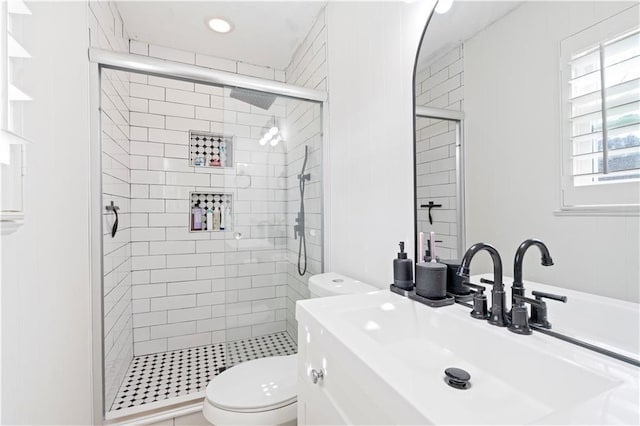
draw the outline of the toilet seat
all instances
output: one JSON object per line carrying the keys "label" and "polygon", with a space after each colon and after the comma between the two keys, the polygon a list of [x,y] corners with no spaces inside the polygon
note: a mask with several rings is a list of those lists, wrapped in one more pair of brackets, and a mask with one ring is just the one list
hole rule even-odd
{"label": "toilet seat", "polygon": [[254,413],[275,410],[295,403],[297,399],[296,385],[297,377],[297,355],[267,357],[241,363],[221,373],[210,382],[206,389],[206,399],[209,404],[221,410],[240,413]]}

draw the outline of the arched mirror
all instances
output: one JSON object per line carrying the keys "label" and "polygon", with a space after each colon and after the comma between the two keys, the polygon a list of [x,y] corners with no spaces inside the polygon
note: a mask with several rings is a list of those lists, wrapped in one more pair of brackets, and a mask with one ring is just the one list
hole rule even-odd
{"label": "arched mirror", "polygon": [[[543,268],[534,254],[525,259],[526,278],[570,288],[638,302],[640,243],[640,46],[638,2],[591,1],[587,2],[447,1],[448,5],[441,0],[427,25],[417,58],[415,73],[415,232],[435,232],[439,258],[460,258],[469,244],[482,241],[493,244],[502,254],[505,274],[510,277],[515,250],[525,238],[540,238],[549,246],[556,264],[551,268]],[[487,272],[489,263],[474,262],[474,273]]]}
{"label": "arched mirror", "polygon": [[461,258],[465,248],[465,165],[464,132],[465,122],[464,99],[464,42],[517,6],[518,2],[461,2],[439,1],[425,31],[417,58],[415,70],[415,178],[416,234],[435,232],[439,257],[446,259]]}

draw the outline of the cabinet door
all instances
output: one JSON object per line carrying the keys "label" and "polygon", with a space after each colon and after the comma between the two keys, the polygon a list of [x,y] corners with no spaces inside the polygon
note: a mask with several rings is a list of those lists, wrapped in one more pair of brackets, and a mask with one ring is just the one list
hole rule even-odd
{"label": "cabinet door", "polygon": [[[347,361],[347,354],[339,351],[340,345],[316,323],[311,322],[305,323],[299,321],[298,344],[298,424],[313,424],[335,425],[358,424],[364,425],[377,424],[393,424],[382,404],[377,403],[372,399],[371,386],[364,383],[363,376],[356,374],[352,369],[356,360]],[[313,370],[323,373],[323,378],[313,382]]]}
{"label": "cabinet door", "polygon": [[349,423],[343,416],[339,409],[324,391],[323,385],[319,384],[314,384],[308,376],[302,376],[298,375],[298,425],[345,425]]}
{"label": "cabinet door", "polygon": [[331,377],[321,378],[314,384],[312,376],[312,370],[321,371],[325,374],[327,361],[326,354],[326,349],[323,344],[321,333],[308,325],[299,324],[298,335],[298,425],[329,425],[350,424],[340,411],[328,393],[333,385]]}

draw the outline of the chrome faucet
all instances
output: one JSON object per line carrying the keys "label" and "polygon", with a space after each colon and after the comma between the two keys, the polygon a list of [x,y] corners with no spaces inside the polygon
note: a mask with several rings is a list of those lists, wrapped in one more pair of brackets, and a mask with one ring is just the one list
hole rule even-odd
{"label": "chrome faucet", "polygon": [[516,297],[517,296],[525,297],[525,290],[522,278],[523,272],[523,262],[524,256],[528,248],[532,246],[537,246],[541,253],[541,264],[544,266],[551,266],[554,264],[547,247],[542,241],[535,239],[527,239],[518,248],[515,255],[514,264],[514,280],[511,288],[512,290],[512,308],[518,304]]}
{"label": "chrome faucet", "polygon": [[470,271],[469,267],[472,259],[478,252],[484,250],[488,252],[492,259],[493,263],[493,288],[491,292],[492,296],[492,304],[489,317],[487,320],[490,324],[502,327],[507,326],[507,320],[505,308],[506,299],[503,281],[502,268],[502,264],[500,256],[497,250],[491,245],[484,243],[478,243],[471,246],[466,252],[461,262],[458,272],[458,276],[469,279]]}

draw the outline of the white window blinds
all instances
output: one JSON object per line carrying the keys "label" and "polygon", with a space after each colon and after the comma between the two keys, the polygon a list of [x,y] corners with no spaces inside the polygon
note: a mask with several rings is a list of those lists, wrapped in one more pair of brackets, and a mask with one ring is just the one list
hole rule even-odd
{"label": "white window blinds", "polygon": [[618,182],[627,182],[640,179],[640,30],[636,28],[615,38],[602,41],[596,45],[572,55],[569,62],[569,129],[571,158],[570,167],[574,186],[582,186]]}

